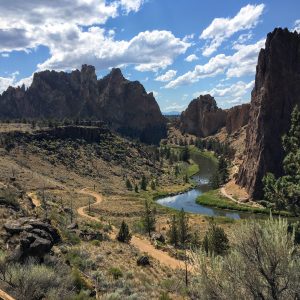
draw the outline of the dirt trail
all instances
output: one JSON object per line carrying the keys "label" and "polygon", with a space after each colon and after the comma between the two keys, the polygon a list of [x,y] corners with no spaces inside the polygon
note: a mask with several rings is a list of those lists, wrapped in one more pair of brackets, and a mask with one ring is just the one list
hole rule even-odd
{"label": "dirt trail", "polygon": [[225,188],[226,187],[222,187],[220,190],[220,191],[222,194],[222,195],[231,200],[234,202],[238,203],[239,205],[240,203],[240,202],[232,197],[232,196],[228,194]]}
{"label": "dirt trail", "polygon": [[0,299],[3,300],[15,300],[15,299],[2,290],[0,290]]}
{"label": "dirt trail", "polygon": [[[161,263],[173,269],[184,269],[184,262],[176,259],[170,256],[163,251],[157,249],[147,240],[142,239],[136,236],[132,236],[131,244],[142,252],[146,253],[157,260]],[[79,193],[87,195],[94,197],[96,201],[92,205],[99,203],[103,200],[101,195],[95,192],[91,191],[87,189],[83,189],[79,191]],[[81,216],[94,220],[99,221],[98,218],[88,215],[85,211],[89,206],[84,206],[77,209],[77,213]],[[111,234],[111,238],[116,238],[116,228],[113,228],[113,233]]]}

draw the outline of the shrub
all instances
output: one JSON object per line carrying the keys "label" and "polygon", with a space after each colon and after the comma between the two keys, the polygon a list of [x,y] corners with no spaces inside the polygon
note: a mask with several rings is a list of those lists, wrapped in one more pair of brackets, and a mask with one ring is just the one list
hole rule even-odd
{"label": "shrub", "polygon": [[211,224],[204,238],[203,243],[204,250],[208,253],[212,253],[216,255],[224,255],[227,251],[229,247],[229,242],[226,234],[223,228],[220,227],[214,224]]}
{"label": "shrub", "polygon": [[288,225],[287,220],[271,218],[260,222],[252,220],[242,224],[234,231],[233,236],[235,243],[227,256],[213,256],[208,259],[204,253],[200,251],[194,258],[194,264],[198,273],[190,289],[191,298],[212,299],[280,299],[288,300],[297,299],[299,295],[300,285],[299,279],[300,273],[299,249],[295,244],[294,239],[294,235],[288,232]]}
{"label": "shrub", "polygon": [[122,272],[119,268],[115,267],[113,267],[109,269],[109,274],[116,280],[120,278],[121,277],[123,277],[123,273]]}

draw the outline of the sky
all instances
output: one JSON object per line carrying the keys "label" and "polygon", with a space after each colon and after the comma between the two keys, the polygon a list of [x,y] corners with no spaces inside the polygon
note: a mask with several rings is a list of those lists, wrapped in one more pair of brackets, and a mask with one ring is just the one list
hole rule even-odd
{"label": "sky", "polygon": [[144,85],[147,91],[153,93],[163,112],[184,110],[192,99],[204,94],[210,94],[215,97],[219,107],[226,108],[250,101],[250,95],[253,87],[258,53],[264,46],[266,35],[276,27],[283,27],[300,32],[300,0],[271,0],[259,2],[232,0],[221,1],[216,0],[83,0],[0,0],[0,94],[9,86],[30,85],[33,73],[45,70],[69,71],[81,68],[82,63],[95,65],[98,78],[102,78],[114,67],[120,67],[125,77],[131,80],[138,80]]}

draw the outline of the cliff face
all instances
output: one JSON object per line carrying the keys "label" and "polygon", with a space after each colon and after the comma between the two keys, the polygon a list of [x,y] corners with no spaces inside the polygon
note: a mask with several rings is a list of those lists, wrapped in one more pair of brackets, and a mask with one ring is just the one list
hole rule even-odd
{"label": "cliff face", "polygon": [[225,126],[226,122],[226,117],[227,113],[221,109],[218,108],[215,99],[209,95],[201,96],[191,102],[188,107],[181,115],[181,120],[180,129],[184,132],[188,133],[193,134],[200,137],[206,137],[215,133],[221,128]]}
{"label": "cliff face", "polygon": [[143,86],[138,82],[132,82],[125,79],[119,69],[113,69],[110,74],[102,79],[97,80],[95,68],[91,66],[83,65],[81,71],[77,70],[70,73],[50,71],[46,71],[34,74],[33,82],[29,88],[25,90],[24,86],[20,88],[13,88],[11,87],[0,96],[0,119],[34,118],[59,119],[67,118],[72,119],[96,119],[104,121],[112,128],[128,136],[140,138],[143,142],[156,143],[162,138],[166,136],[166,122],[152,93],[147,94]]}
{"label": "cliff face", "polygon": [[256,73],[255,86],[252,92],[251,106],[249,117],[249,124],[247,129],[245,158],[239,172],[238,183],[247,189],[251,197],[259,200],[262,196],[262,179],[266,172],[272,172],[277,176],[282,175],[282,162],[284,153],[281,144],[281,137],[289,130],[291,113],[296,104],[300,105],[300,35],[296,33],[292,33],[285,29],[275,29],[273,32],[268,34],[266,42],[265,48],[260,51]]}
{"label": "cliff face", "polygon": [[242,127],[248,124],[249,118],[250,104],[244,104],[233,107],[227,111],[226,124],[226,129],[228,134],[234,133],[234,132],[238,130]]}

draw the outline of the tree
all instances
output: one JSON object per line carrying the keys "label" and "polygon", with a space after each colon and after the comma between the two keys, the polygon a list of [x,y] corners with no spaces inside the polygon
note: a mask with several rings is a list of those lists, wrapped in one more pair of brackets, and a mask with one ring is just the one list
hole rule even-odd
{"label": "tree", "polygon": [[178,232],[178,227],[176,217],[177,216],[173,215],[171,220],[170,221],[170,227],[168,232],[169,242],[176,247],[178,246],[178,239],[179,241]]}
{"label": "tree", "polygon": [[283,136],[282,141],[283,148],[285,152],[285,156],[283,162],[284,175],[282,177],[276,178],[273,174],[269,173],[263,178],[264,190],[264,196],[267,201],[275,203],[276,208],[280,209],[284,208],[296,214],[300,212],[300,112],[297,105],[293,111],[291,117],[291,124],[289,132]]}
{"label": "tree", "polygon": [[261,299],[286,300],[299,299],[300,283],[299,279],[300,271],[299,248],[295,245],[293,233],[288,232],[288,222],[284,219],[271,219],[262,221],[252,220],[243,223],[234,230],[233,235],[234,244],[227,256],[212,256],[207,258],[206,254],[200,251],[194,258],[194,264],[198,273],[195,280],[190,289],[191,299]]}
{"label": "tree", "polygon": [[126,186],[128,190],[132,191],[133,187],[129,179],[127,177],[126,182]]}
{"label": "tree", "polygon": [[142,222],[146,232],[147,232],[150,238],[151,238],[151,232],[154,231],[155,231],[155,226],[156,220],[155,215],[155,211],[152,209],[148,200],[145,200],[144,214],[142,218]]}
{"label": "tree", "polygon": [[183,208],[182,208],[178,216],[178,235],[179,241],[182,247],[185,248],[188,241],[189,241],[190,237],[189,219]]}
{"label": "tree", "polygon": [[129,240],[130,242],[132,236],[131,235],[129,231],[129,227],[128,226],[125,222],[124,219],[121,224],[117,238],[118,241],[125,243],[129,243]]}
{"label": "tree", "polygon": [[156,190],[156,184],[155,180],[152,180],[151,183],[151,188],[152,190]]}
{"label": "tree", "polygon": [[147,189],[147,180],[144,174],[142,177],[142,178],[140,186],[141,186],[141,189],[146,191]]}
{"label": "tree", "polygon": [[139,191],[138,187],[139,186],[135,185],[135,193],[138,193]]}
{"label": "tree", "polygon": [[218,172],[220,180],[220,183],[221,185],[226,183],[228,181],[229,177],[228,165],[227,161],[223,155],[221,155],[218,162]]}
{"label": "tree", "polygon": [[213,189],[218,189],[220,186],[221,185],[219,173],[218,171],[215,171],[210,178],[209,182],[209,186]]}
{"label": "tree", "polygon": [[181,160],[187,162],[188,162],[190,158],[190,154],[188,146],[185,146],[182,151],[181,154]]}
{"label": "tree", "polygon": [[207,254],[212,253],[216,255],[224,255],[227,251],[229,248],[229,241],[224,229],[218,226],[213,223],[211,223],[209,228],[204,238],[203,243],[204,250],[205,250]]}
{"label": "tree", "polygon": [[180,171],[179,165],[177,164],[176,163],[175,170],[175,176],[177,177],[179,175]]}

